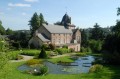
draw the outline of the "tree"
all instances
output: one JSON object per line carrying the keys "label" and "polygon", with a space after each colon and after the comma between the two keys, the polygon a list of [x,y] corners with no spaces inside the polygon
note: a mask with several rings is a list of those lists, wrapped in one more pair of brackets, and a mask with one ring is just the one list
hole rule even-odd
{"label": "tree", "polygon": [[2,21],[0,21],[0,34],[3,35],[5,34],[5,29],[2,25]]}
{"label": "tree", "polygon": [[[103,51],[104,59],[106,62],[106,63],[113,64],[119,64],[120,66],[120,21],[117,21],[116,25],[112,27],[112,34],[109,34],[106,38],[104,43],[102,47],[102,49],[104,52]],[[117,14],[119,17],[120,13],[120,8],[118,8]]]}
{"label": "tree", "polygon": [[40,21],[40,25],[41,27],[43,23],[45,23],[44,17],[41,12],[39,16]]}
{"label": "tree", "polygon": [[32,37],[36,30],[41,26],[42,26],[43,23],[47,23],[46,24],[48,23],[44,20],[44,17],[41,12],[39,16],[36,12],[35,12],[32,17],[30,21],[29,22],[31,34],[31,38]]}
{"label": "tree", "polygon": [[34,33],[40,26],[40,21],[39,17],[36,12],[35,12],[32,17],[30,21],[29,22],[31,34],[32,37]]}
{"label": "tree", "polygon": [[39,55],[39,58],[47,58],[47,56],[46,52],[44,48],[44,44],[41,48],[41,51]]}
{"label": "tree", "polygon": [[81,46],[83,47],[87,47],[88,45],[88,36],[85,30],[86,29],[82,29],[80,30],[81,32]]}
{"label": "tree", "polygon": [[60,21],[56,21],[58,22],[54,23],[54,25],[62,25]]}
{"label": "tree", "polygon": [[93,39],[98,40],[103,40],[105,36],[104,37],[104,32],[100,26],[96,23],[94,26],[94,28],[90,31],[91,33],[91,37],[89,38]]}
{"label": "tree", "polygon": [[9,28],[7,28],[6,33],[8,35],[12,35],[13,33],[13,31]]}

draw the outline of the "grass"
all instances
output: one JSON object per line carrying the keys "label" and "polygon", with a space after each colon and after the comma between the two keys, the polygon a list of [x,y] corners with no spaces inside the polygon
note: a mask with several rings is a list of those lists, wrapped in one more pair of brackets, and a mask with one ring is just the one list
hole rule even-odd
{"label": "grass", "polygon": [[23,49],[21,53],[23,55],[34,56],[39,54],[40,52],[40,50],[32,49]]}
{"label": "grass", "polygon": [[25,63],[26,62],[19,62],[15,63],[14,61],[14,63],[10,62],[7,66],[8,67],[3,70],[8,72],[3,74],[2,75],[3,72],[0,73],[0,79],[17,79],[15,78],[20,79],[120,79],[120,66],[104,66],[103,69],[104,71],[100,73],[95,73],[81,74],[71,74],[67,75],[63,74],[48,74],[44,76],[35,76],[28,74],[22,73],[21,71],[17,70],[17,67]]}
{"label": "grass", "polygon": [[47,60],[53,63],[56,63],[60,61],[65,62],[74,62],[74,60],[69,56],[66,56],[62,57],[49,59]]}

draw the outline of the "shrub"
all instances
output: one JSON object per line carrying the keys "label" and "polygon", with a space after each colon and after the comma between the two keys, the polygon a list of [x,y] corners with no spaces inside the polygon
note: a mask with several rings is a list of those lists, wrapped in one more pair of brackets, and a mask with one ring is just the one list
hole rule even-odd
{"label": "shrub", "polygon": [[45,66],[44,66],[40,67],[40,69],[41,75],[46,74],[48,72],[48,68]]}
{"label": "shrub", "polygon": [[74,49],[72,48],[69,49],[70,52],[74,52]]}
{"label": "shrub", "polygon": [[37,59],[32,59],[30,60],[29,60],[25,63],[28,65],[34,65],[42,63],[43,62]]}
{"label": "shrub", "polygon": [[97,73],[102,71],[103,66],[99,64],[98,64],[91,66],[89,70],[89,73]]}
{"label": "shrub", "polygon": [[38,55],[40,50],[31,49],[28,49],[21,51],[21,54],[24,55],[33,56]]}
{"label": "shrub", "polygon": [[43,75],[47,74],[48,70],[49,69],[45,66],[42,66],[38,69],[34,69],[32,72],[32,74],[38,76],[39,75]]}
{"label": "shrub", "polygon": [[45,50],[43,46],[42,49],[40,53],[38,58],[47,58],[47,55]]}
{"label": "shrub", "polygon": [[55,44],[49,44],[49,48],[52,50],[56,49],[55,48]]}
{"label": "shrub", "polygon": [[90,40],[89,43],[90,49],[91,47],[92,52],[97,53],[101,51],[102,47],[102,41],[98,40],[99,41],[94,40]]}
{"label": "shrub", "polygon": [[81,52],[87,52],[87,50],[83,47],[81,47]]}
{"label": "shrub", "polygon": [[[8,51],[9,59],[14,60],[18,60],[19,58],[18,59],[19,55],[19,51],[10,51],[9,53]],[[21,58],[22,58],[22,57],[21,56]]]}
{"label": "shrub", "polygon": [[64,45],[63,48],[67,48],[68,50],[68,46],[66,45]]}
{"label": "shrub", "polygon": [[69,49],[65,48],[60,48],[56,49],[57,52],[62,55],[62,54],[69,53]]}

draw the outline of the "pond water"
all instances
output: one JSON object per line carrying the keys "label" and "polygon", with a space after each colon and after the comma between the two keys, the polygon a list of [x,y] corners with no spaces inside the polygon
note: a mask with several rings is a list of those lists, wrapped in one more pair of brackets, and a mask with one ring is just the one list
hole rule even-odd
{"label": "pond water", "polygon": [[[80,57],[72,63],[71,63],[68,65],[55,64],[50,62],[46,61],[44,63],[48,68],[49,69],[49,73],[54,74],[73,74],[84,73],[88,73],[93,61],[95,60],[93,56],[86,56],[84,57]],[[18,67],[18,70],[25,71],[27,70],[34,69],[26,65],[21,65],[23,66]]]}

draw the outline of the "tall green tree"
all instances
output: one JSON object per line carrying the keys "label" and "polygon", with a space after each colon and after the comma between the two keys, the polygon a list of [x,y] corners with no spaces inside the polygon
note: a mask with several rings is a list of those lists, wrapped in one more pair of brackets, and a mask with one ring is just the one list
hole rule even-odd
{"label": "tall green tree", "polygon": [[44,17],[42,13],[40,13],[39,17],[40,21],[40,25],[41,27],[43,23],[45,23]]}
{"label": "tall green tree", "polygon": [[13,31],[9,28],[7,28],[6,33],[8,35],[12,35],[13,33]]}
{"label": "tall green tree", "polygon": [[94,27],[91,31],[90,30],[91,34],[90,38],[92,39],[99,40],[103,40],[104,38],[104,32],[100,26],[96,23],[94,26]]}
{"label": "tall green tree", "polygon": [[82,29],[80,30],[81,32],[81,46],[83,47],[87,47],[88,45],[88,36],[85,30],[86,29]]}
{"label": "tall green tree", "polygon": [[32,37],[34,33],[40,26],[40,20],[38,14],[35,12],[32,17],[30,21],[29,22],[31,34]]}
{"label": "tall green tree", "polygon": [[[117,21],[116,25],[112,27],[112,33],[107,36],[103,45],[102,51],[103,50],[104,51],[103,56],[104,54],[104,61],[105,59],[106,63],[113,64],[119,64],[120,66],[120,21]],[[117,14],[119,17],[120,13],[120,8],[118,8]]]}
{"label": "tall green tree", "polygon": [[0,34],[3,35],[5,34],[5,29],[2,25],[2,21],[0,21]]}

